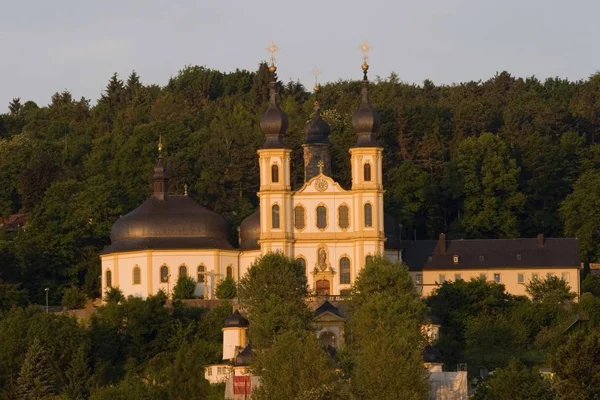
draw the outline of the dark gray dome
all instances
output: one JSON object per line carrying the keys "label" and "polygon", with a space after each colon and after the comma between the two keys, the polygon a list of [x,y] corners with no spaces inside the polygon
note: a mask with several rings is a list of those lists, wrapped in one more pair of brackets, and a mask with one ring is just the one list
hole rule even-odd
{"label": "dark gray dome", "polygon": [[253,350],[251,344],[248,344],[236,357],[234,360],[234,364],[238,366],[249,366],[251,363],[253,359],[254,353],[253,355]]}
{"label": "dark gray dome", "polygon": [[325,144],[329,144],[329,136],[331,129],[328,123],[322,119],[318,102],[315,105],[315,111],[311,119],[307,124],[305,130],[306,134],[306,138],[305,143],[308,144],[318,143]]}
{"label": "dark gray dome", "polygon": [[231,249],[232,247],[228,240],[229,236],[229,229],[228,224],[224,218],[218,214],[209,210],[195,202],[189,196],[166,196],[163,201],[153,195],[137,208],[119,219],[113,224],[111,232],[111,244],[103,253],[109,253],[150,249],[204,249],[208,248],[225,249]]}
{"label": "dark gray dome", "polygon": [[359,107],[353,115],[352,122],[353,127],[357,136],[357,141],[354,147],[373,147],[377,146],[375,139],[375,133],[377,133],[379,129],[380,123],[379,117],[377,113],[370,104],[368,94],[368,81],[365,73],[365,77],[362,82],[361,98],[362,97]]}
{"label": "dark gray dome", "polygon": [[260,118],[260,129],[264,132],[266,139],[263,148],[284,148],[283,139],[288,126],[288,121],[287,116],[279,107],[276,97],[276,82],[272,81],[269,85],[270,89],[270,97],[269,106]]}
{"label": "dark gray dome", "polygon": [[258,242],[260,238],[260,216],[259,209],[252,214],[244,219],[240,225],[240,248],[243,250],[256,250],[261,248]]}
{"label": "dark gray dome", "polygon": [[400,249],[400,229],[398,224],[394,217],[388,214],[384,214],[384,231],[386,239],[385,248],[392,249]]}
{"label": "dark gray dome", "polygon": [[423,361],[427,363],[441,363],[442,361],[442,357],[441,353],[437,348],[430,345],[427,345],[424,350],[423,353]]}
{"label": "dark gray dome", "polygon": [[238,310],[237,309],[234,313],[227,317],[224,321],[224,327],[248,327],[249,325],[249,321],[240,314]]}

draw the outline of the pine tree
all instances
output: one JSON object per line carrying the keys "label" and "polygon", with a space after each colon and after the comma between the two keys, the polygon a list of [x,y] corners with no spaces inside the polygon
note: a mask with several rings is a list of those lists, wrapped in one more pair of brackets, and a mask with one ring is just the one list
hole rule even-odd
{"label": "pine tree", "polygon": [[22,365],[17,383],[17,391],[21,400],[38,400],[51,398],[55,394],[54,377],[50,364],[47,351],[37,337],[29,347]]}
{"label": "pine tree", "polygon": [[73,358],[66,372],[67,383],[63,391],[68,399],[76,400],[87,399],[89,394],[90,369],[86,358],[86,354],[83,346],[80,346],[76,353],[73,356]]}

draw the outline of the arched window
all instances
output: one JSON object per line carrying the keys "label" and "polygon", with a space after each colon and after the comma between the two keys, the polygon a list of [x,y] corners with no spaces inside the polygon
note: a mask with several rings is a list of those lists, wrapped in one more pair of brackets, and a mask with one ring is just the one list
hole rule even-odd
{"label": "arched window", "polygon": [[366,203],[364,206],[364,226],[367,227],[372,227],[372,206],[370,203]]}
{"label": "arched window", "polygon": [[319,339],[321,345],[327,348],[333,348],[337,347],[336,344],[336,336],[332,333],[327,331],[320,334]]}
{"label": "arched window", "polygon": [[187,268],[183,263],[179,268],[179,277],[187,277]]}
{"label": "arched window", "polygon": [[343,229],[347,229],[349,226],[349,210],[347,206],[343,205],[338,208],[338,223],[340,228]]}
{"label": "arched window", "polygon": [[325,229],[327,226],[327,209],[323,206],[318,206],[316,210],[317,218],[317,227],[320,229]]}
{"label": "arched window", "polygon": [[297,263],[300,265],[304,272],[306,272],[306,262],[304,258],[300,257],[296,259]]}
{"label": "arched window", "polygon": [[197,282],[199,283],[203,283],[205,280],[205,274],[204,276],[205,270],[205,266],[203,265],[199,265],[197,269]]}
{"label": "arched window", "polygon": [[371,167],[370,163],[365,163],[364,166],[364,181],[367,181],[365,182],[371,181]]}
{"label": "arched window", "polygon": [[367,255],[365,259],[365,265],[369,265],[373,260],[373,256],[369,255]]}
{"label": "arched window", "polygon": [[233,276],[233,270],[231,265],[230,265],[228,266],[227,266],[226,270],[226,274],[227,278],[232,278]]}
{"label": "arched window", "polygon": [[294,224],[295,228],[300,230],[305,228],[305,211],[304,207],[300,206],[296,206],[294,209]]}
{"label": "arched window", "polygon": [[340,284],[350,284],[350,260],[346,257],[342,257],[340,260],[340,267],[339,271],[340,277]]}
{"label": "arched window", "polygon": [[279,182],[279,169],[277,164],[273,164],[271,167],[271,179],[273,183],[275,183]]}
{"label": "arched window", "polygon": [[169,270],[167,266],[166,265],[162,265],[160,269],[160,281],[163,283],[169,282]]}
{"label": "arched window", "polygon": [[272,228],[275,229],[279,229],[280,227],[280,209],[279,205],[276,204],[272,206]]}
{"label": "arched window", "polygon": [[106,273],[106,286],[108,287],[112,287],[112,272],[109,270],[107,270]]}
{"label": "arched window", "polygon": [[133,284],[141,284],[141,271],[139,267],[139,266],[136,265],[133,270]]}

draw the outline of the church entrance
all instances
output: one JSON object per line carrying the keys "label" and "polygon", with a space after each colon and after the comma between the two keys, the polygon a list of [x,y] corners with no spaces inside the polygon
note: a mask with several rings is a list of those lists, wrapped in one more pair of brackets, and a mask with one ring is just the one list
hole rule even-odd
{"label": "church entrance", "polygon": [[317,280],[316,285],[316,291],[317,295],[322,296],[328,296],[330,293],[330,284],[329,280],[323,279],[319,280]]}

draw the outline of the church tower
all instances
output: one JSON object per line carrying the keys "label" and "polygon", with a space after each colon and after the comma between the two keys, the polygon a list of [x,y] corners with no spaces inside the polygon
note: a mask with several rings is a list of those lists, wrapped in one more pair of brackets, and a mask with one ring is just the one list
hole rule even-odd
{"label": "church tower", "polygon": [[352,190],[356,195],[355,219],[361,224],[361,235],[366,242],[375,244],[379,254],[383,254],[385,238],[384,228],[382,162],[382,148],[378,144],[375,137],[380,125],[380,121],[376,112],[370,104],[368,92],[369,84],[367,73],[369,68],[367,54],[370,48],[366,42],[360,46],[363,53],[363,62],[362,66],[363,76],[361,94],[361,102],[353,117],[352,122],[357,138],[356,144],[350,149],[351,160]]}
{"label": "church tower", "polygon": [[292,229],[292,224],[290,170],[290,158],[291,150],[285,147],[283,140],[288,126],[287,115],[280,109],[276,95],[276,68],[273,55],[278,49],[276,45],[272,43],[268,49],[271,53],[271,63],[269,70],[273,76],[269,85],[270,97],[268,109],[263,113],[260,122],[260,126],[265,135],[266,139],[262,148],[258,150],[260,175],[260,187],[258,195],[260,206],[260,246],[263,253],[280,251],[287,255],[291,254],[291,241],[288,234]]}
{"label": "church tower", "polygon": [[305,183],[322,172],[325,176],[331,176],[331,145],[329,140],[330,128],[328,124],[321,117],[320,106],[316,98],[318,93],[319,88],[316,79],[317,71],[315,71],[315,84],[314,88],[315,96],[315,105],[313,114],[305,129],[306,135],[305,143],[303,144],[304,166],[304,171]]}

